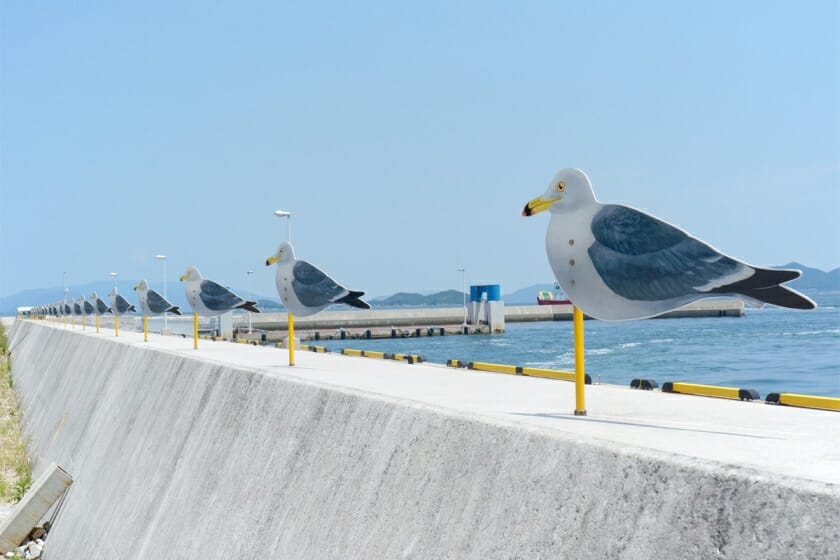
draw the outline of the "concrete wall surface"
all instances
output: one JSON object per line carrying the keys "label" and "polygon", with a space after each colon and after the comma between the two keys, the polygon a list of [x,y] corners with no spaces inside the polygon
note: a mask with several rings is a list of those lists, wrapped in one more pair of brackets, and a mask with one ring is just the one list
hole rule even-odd
{"label": "concrete wall surface", "polygon": [[[13,374],[23,411],[23,427],[35,465],[35,477],[54,460],[74,477],[74,483],[46,546],[49,559],[94,558],[284,558],[342,559],[413,558],[423,559],[502,558],[648,559],[657,558],[839,558],[840,494],[836,484],[801,484],[731,466],[718,466],[574,438],[399,399],[274,374],[257,368],[231,366],[202,356],[166,351],[113,338],[17,320],[10,331]],[[249,351],[247,345],[227,345]]]}

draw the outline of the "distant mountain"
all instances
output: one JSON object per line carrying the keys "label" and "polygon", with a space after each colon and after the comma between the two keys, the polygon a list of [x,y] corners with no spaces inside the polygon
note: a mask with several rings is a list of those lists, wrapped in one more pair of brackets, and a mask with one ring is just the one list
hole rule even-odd
{"label": "distant mountain", "polygon": [[537,301],[537,296],[540,291],[551,291],[556,298],[562,296],[562,290],[556,287],[555,283],[546,283],[544,284],[536,284],[502,296],[502,298],[506,305],[535,305]]}
{"label": "distant mountain", "polygon": [[388,307],[395,306],[415,307],[434,306],[462,306],[464,299],[464,293],[456,290],[447,290],[445,291],[425,295],[418,293],[409,293],[401,292],[386,298],[377,300],[376,303],[380,306]]}
{"label": "distant mountain", "polygon": [[834,291],[840,292],[840,267],[828,272],[817,269],[811,268],[796,262],[791,262],[779,268],[791,268],[801,270],[803,274],[800,278],[787,284],[796,289],[806,291],[819,291],[821,292]]}

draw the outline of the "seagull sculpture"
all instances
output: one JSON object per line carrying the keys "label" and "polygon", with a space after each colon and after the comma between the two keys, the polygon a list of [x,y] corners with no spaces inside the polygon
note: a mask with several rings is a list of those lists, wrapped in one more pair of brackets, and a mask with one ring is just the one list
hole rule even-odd
{"label": "seagull sculpture", "polygon": [[800,277],[801,271],[756,267],[726,255],[681,229],[647,213],[627,206],[601,203],[595,197],[589,178],[580,169],[563,169],[557,173],[543,194],[527,203],[522,212],[522,216],[529,216],[548,210],[551,215],[546,238],[548,259],[558,282],[571,301],[586,314],[602,320],[625,320],[652,317],[675,309],[698,299],[723,296],[737,297],[757,306],[768,304],[797,309],[815,309],[813,300],[783,284]]}
{"label": "seagull sculpture", "polygon": [[266,266],[277,264],[275,281],[277,290],[286,309],[295,316],[304,317],[317,313],[333,304],[340,303],[363,309],[370,309],[370,305],[360,298],[365,294],[361,291],[353,291],[343,287],[315,266],[305,261],[296,259],[293,248],[289,242],[282,242],[273,256],[267,257]]}
{"label": "seagull sculpture", "polygon": [[200,272],[196,267],[190,266],[180,278],[180,281],[185,282],[185,288],[186,296],[195,313],[204,316],[216,316],[235,309],[241,309],[256,313],[260,312],[254,301],[248,301],[240,297],[230,290],[215,282],[210,280],[203,279]]}
{"label": "seagull sculpture", "polygon": [[158,316],[167,312],[181,315],[179,307],[172,304],[157,292],[149,288],[148,283],[144,278],[132,289],[138,292],[138,299],[144,316]]}
{"label": "seagull sculpture", "polygon": [[108,295],[110,299],[112,313],[117,316],[121,316],[127,313],[137,311],[134,305],[129,303],[122,295],[118,294],[115,288],[111,288]]}

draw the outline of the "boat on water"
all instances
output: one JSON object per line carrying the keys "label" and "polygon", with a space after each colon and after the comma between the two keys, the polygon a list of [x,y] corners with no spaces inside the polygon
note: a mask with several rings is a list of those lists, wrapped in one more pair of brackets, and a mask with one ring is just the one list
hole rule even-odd
{"label": "boat on water", "polygon": [[555,285],[555,289],[559,292],[555,297],[555,293],[549,290],[538,291],[537,300],[538,305],[564,305],[572,303],[565,295],[559,285]]}

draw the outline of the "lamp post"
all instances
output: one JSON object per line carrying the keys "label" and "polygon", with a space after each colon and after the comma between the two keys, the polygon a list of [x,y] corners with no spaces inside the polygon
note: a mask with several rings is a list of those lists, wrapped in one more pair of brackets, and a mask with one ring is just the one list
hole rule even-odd
{"label": "lamp post", "polygon": [[[252,275],[254,271],[249,269],[246,273],[248,278],[248,299],[250,302],[251,296],[251,281]],[[249,329],[248,331],[251,335],[253,331],[252,328],[252,314],[248,311],[248,320]]]}
{"label": "lamp post", "polygon": [[68,291],[67,282],[67,272],[63,272],[64,286],[64,297],[62,309],[62,314],[64,318],[64,326],[66,329],[67,319],[67,315],[65,309],[67,302],[67,295]]}
{"label": "lamp post", "polygon": [[[114,313],[114,320],[115,336],[119,336],[119,315],[115,311],[111,311]],[[110,272],[110,276],[114,277],[115,287],[114,286],[115,293],[115,297],[118,293],[118,287],[117,280],[118,272]]]}
{"label": "lamp post", "polygon": [[[288,320],[288,334],[289,366],[295,366],[294,357],[294,317],[292,313],[287,310]],[[278,209],[273,213],[280,218],[287,218],[287,241],[291,244],[291,212]]]}
{"label": "lamp post", "polygon": [[287,217],[287,241],[291,244],[291,212],[278,209],[274,212],[275,216],[281,217]]}
{"label": "lamp post", "polygon": [[[163,265],[163,293],[164,299],[167,299],[166,266],[166,256],[161,254],[155,256],[155,258],[162,261]],[[168,313],[164,312],[164,330],[168,330],[168,321],[167,314]]]}
{"label": "lamp post", "polygon": [[467,327],[467,309],[466,300],[465,277],[465,267],[461,267],[457,269],[462,273],[462,289],[463,297],[464,319],[462,326]]}

